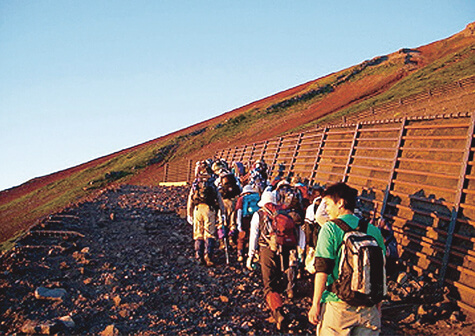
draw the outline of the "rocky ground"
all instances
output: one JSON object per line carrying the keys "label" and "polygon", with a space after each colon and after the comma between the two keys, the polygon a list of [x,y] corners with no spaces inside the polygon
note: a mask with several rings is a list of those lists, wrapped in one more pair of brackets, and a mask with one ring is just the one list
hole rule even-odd
{"label": "rocky ground", "polygon": [[[99,195],[61,213],[52,215],[36,226],[21,240],[16,248],[3,254],[0,260],[0,333],[9,334],[110,335],[209,334],[250,335],[277,334],[262,298],[262,288],[259,269],[249,274],[236,259],[235,251],[231,249],[231,263],[226,265],[223,250],[217,250],[217,266],[209,268],[196,264],[193,258],[193,245],[190,226],[180,216],[186,203],[187,187],[155,187],[124,186],[104,191]],[[383,335],[464,335],[475,334],[475,328],[431,282],[400,273],[398,282],[391,282],[391,300],[383,303]],[[298,288],[295,299],[285,301],[285,310],[293,321],[284,334],[313,335],[316,327],[308,323],[306,315],[311,304],[312,278],[306,275],[297,282]]]}

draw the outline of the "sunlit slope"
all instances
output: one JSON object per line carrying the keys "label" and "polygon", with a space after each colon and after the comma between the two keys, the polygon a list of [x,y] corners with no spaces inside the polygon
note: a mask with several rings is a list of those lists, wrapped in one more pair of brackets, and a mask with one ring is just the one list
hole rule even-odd
{"label": "sunlit slope", "polygon": [[471,24],[463,31],[449,38],[414,49],[403,48],[391,54],[377,57],[346,69],[284,91],[192,126],[148,142],[83,164],[66,170],[32,180],[20,186],[0,193],[0,241],[7,240],[33,224],[36,220],[51,213],[59,211],[66,206],[87,198],[102,188],[115,184],[129,183],[140,184],[155,184],[160,181],[165,163],[188,158],[195,159],[212,156],[217,149],[266,139],[286,133],[305,130],[335,118],[359,112],[368,108],[403,98],[420,92],[475,75],[475,44],[474,25]]}

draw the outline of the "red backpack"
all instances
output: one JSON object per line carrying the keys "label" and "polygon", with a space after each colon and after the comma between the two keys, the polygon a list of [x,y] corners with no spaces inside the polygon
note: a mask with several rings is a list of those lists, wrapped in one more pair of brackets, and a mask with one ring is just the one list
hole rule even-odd
{"label": "red backpack", "polygon": [[296,226],[294,220],[289,216],[288,212],[281,207],[272,203],[268,203],[262,208],[271,226],[269,230],[272,242],[274,235],[277,245],[282,246],[296,247],[297,241]]}

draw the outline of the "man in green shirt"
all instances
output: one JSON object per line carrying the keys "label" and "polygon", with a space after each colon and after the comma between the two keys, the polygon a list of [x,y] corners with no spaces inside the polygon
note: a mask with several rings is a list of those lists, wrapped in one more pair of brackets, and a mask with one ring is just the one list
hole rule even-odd
{"label": "man in green shirt", "polygon": [[[352,306],[343,301],[334,293],[326,290],[339,276],[339,263],[341,255],[341,246],[345,232],[336,224],[330,220],[324,224],[319,233],[315,251],[316,263],[316,270],[313,303],[309,313],[309,321],[317,326],[317,335],[321,336],[332,335],[379,335],[381,324],[380,304],[371,307],[361,306]],[[340,218],[354,230],[358,225],[359,218],[353,214],[356,204],[357,190],[343,183],[337,183],[327,188],[324,195],[327,206],[327,212],[330,218]],[[367,233],[375,238],[379,246],[385,251],[384,241],[379,229],[370,224],[368,228]]]}

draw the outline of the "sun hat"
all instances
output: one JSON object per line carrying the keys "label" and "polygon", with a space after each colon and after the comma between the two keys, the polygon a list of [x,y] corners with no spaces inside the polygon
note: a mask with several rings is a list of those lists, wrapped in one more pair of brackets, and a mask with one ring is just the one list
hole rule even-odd
{"label": "sun hat", "polygon": [[283,179],[285,180],[281,180],[277,185],[276,188],[277,190],[284,186],[290,186],[290,184],[287,180]]}
{"label": "sun hat", "polygon": [[253,193],[257,192],[252,185],[249,184],[245,186],[244,187],[241,194],[252,193]]}
{"label": "sun hat", "polygon": [[261,198],[257,205],[260,207],[262,207],[266,204],[268,203],[277,204],[276,197],[275,193],[270,191],[264,191],[262,194]]}

